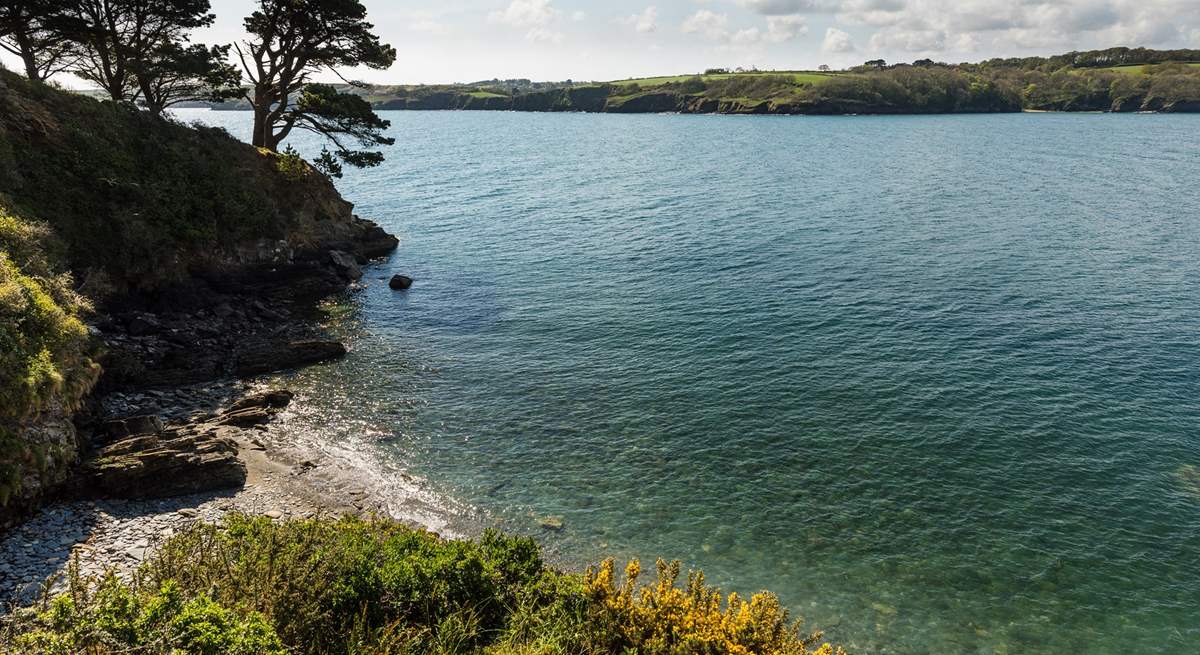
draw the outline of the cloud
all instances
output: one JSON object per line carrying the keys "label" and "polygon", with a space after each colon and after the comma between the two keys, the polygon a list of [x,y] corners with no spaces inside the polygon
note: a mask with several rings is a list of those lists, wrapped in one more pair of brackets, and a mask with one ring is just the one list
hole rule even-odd
{"label": "cloud", "polygon": [[[832,0],[838,20],[846,24],[873,27],[877,30],[871,37],[871,48],[911,52],[972,51],[982,48],[1001,54],[1011,54],[1014,49],[1047,50],[1104,48],[1116,45],[1144,45],[1148,47],[1177,47],[1189,45],[1191,33],[1200,28],[1200,12],[1196,11],[1195,0],[1017,0],[1006,2],[989,0]],[[758,0],[739,0],[749,5]],[[761,0],[766,3],[784,0]]]}
{"label": "cloud", "polygon": [[767,30],[763,37],[766,42],[777,43],[792,40],[801,35],[808,33],[808,27],[805,17],[798,15],[774,15],[767,18]]}
{"label": "cloud", "polygon": [[489,21],[527,30],[525,39],[536,42],[561,43],[565,35],[551,28],[562,16],[562,11],[552,6],[551,0],[512,0],[505,9],[493,11],[489,15]]}
{"label": "cloud", "polygon": [[822,44],[822,50],[827,53],[846,53],[854,51],[855,49],[850,36],[847,32],[830,26],[826,31]]}
{"label": "cloud", "polygon": [[637,33],[649,33],[654,32],[657,28],[658,9],[654,6],[648,6],[642,11],[621,19],[618,21],[634,28]]}
{"label": "cloud", "polygon": [[728,16],[724,14],[718,14],[710,10],[702,9],[685,19],[681,27],[683,32],[700,34],[711,40],[725,40],[729,38],[728,25]]}
{"label": "cloud", "polygon": [[808,31],[806,18],[800,15],[771,15],[767,17],[765,29],[751,27],[734,31],[730,31],[728,16],[708,10],[699,10],[685,20],[681,28],[683,32],[699,34],[710,40],[717,41],[739,46],[780,43],[794,39]]}

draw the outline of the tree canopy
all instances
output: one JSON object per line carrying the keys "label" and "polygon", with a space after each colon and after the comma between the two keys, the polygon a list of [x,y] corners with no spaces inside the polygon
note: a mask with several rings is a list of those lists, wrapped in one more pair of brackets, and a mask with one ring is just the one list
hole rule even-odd
{"label": "tree canopy", "polygon": [[241,63],[252,85],[244,94],[254,110],[253,144],[275,151],[294,129],[306,130],[326,137],[334,147],[334,153],[324,152],[316,162],[331,175],[341,175],[341,163],[357,166],[373,166],[383,161],[381,153],[360,149],[392,144],[394,140],[383,135],[390,124],[377,116],[366,101],[358,95],[336,90],[333,86],[311,83],[311,77],[320,70],[337,74],[337,68],[358,66],[385,69],[395,61],[395,49],[381,42],[366,18],[366,10],[359,0],[260,0],[258,9],[245,19],[245,27],[251,38],[236,47]]}

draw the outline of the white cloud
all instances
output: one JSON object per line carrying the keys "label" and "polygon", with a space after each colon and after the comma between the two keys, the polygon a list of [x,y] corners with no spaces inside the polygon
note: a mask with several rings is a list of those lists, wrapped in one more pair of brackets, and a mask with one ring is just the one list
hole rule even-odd
{"label": "white cloud", "polygon": [[764,40],[773,43],[778,43],[792,40],[801,35],[808,33],[808,27],[805,17],[798,15],[780,15],[767,17],[767,30],[764,36]]}
{"label": "white cloud", "polygon": [[619,22],[633,27],[636,32],[641,33],[649,33],[654,32],[657,28],[658,9],[654,6],[648,6],[642,11],[619,20]]}
{"label": "white cloud", "polygon": [[[1011,55],[1016,50],[1041,50],[1045,54],[1052,54],[1062,50],[1104,48],[1116,45],[1141,45],[1161,48],[1187,46],[1192,33],[1200,30],[1200,15],[1195,0],[1018,0],[1007,2],[991,0],[830,0],[841,23],[878,28],[871,40],[872,48],[911,52],[953,51],[967,53],[986,47],[992,54]],[[758,0],[738,0],[748,4],[757,4]]]}
{"label": "white cloud", "polygon": [[553,6],[551,0],[512,0],[505,9],[491,12],[488,19],[492,22],[527,29],[526,38],[532,42],[562,43],[564,35],[550,27],[561,18],[563,12]]}
{"label": "white cloud", "polygon": [[729,20],[727,15],[713,12],[709,10],[699,10],[685,20],[681,28],[683,32],[699,34],[710,40],[724,42],[739,46],[780,43],[794,39],[808,31],[806,19],[800,15],[767,15],[765,30],[755,26],[732,31],[728,28]]}
{"label": "white cloud", "polygon": [[702,9],[685,19],[681,27],[683,33],[698,33],[712,40],[723,40],[729,38],[728,25],[728,16],[724,14],[718,14],[710,10]]}
{"label": "white cloud", "polygon": [[854,51],[855,49],[850,36],[847,32],[830,26],[826,31],[822,44],[822,51],[829,53],[845,53]]}

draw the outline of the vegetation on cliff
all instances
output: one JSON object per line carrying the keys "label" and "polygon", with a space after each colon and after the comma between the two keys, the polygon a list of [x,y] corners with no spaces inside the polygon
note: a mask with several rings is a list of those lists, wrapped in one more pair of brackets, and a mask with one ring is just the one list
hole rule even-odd
{"label": "vegetation on cliff", "polygon": [[863,113],[899,114],[1009,112],[1031,109],[1074,111],[1200,111],[1200,67],[1191,62],[1200,61],[1200,51],[1115,48],[1055,56],[989,60],[981,63],[946,64],[927,60],[891,65],[878,59],[844,71],[753,71],[729,72],[721,68],[701,74],[634,79],[595,84],[565,83],[529,89],[487,82],[465,85],[371,87],[358,92],[380,109],[461,109],[557,111],[828,114]]}
{"label": "vegetation on cliff", "polygon": [[0,197],[14,212],[49,226],[64,245],[63,259],[87,294],[98,300],[104,293],[152,289],[183,279],[200,270],[250,256],[238,250],[259,241],[290,238],[299,245],[320,239],[326,231],[351,224],[350,205],[342,200],[327,178],[305,167],[281,174],[283,156],[250,147],[217,128],[183,125],[131,107],[67,93],[0,70]]}
{"label": "vegetation on cliff", "polygon": [[196,654],[201,655],[398,655],[411,653],[525,655],[558,653],[601,654],[636,652],[645,655],[777,655],[834,654],[832,646],[819,644],[820,634],[803,634],[772,594],[763,592],[745,600],[734,594],[724,597],[694,572],[679,586],[679,565],[659,562],[656,579],[639,587],[639,563],[630,562],[621,581],[611,559],[581,575],[563,573],[546,566],[534,541],[488,532],[480,541],[449,541],[387,521],[349,518],[272,523],[269,519],[233,516],[222,526],[200,526],[170,541],[126,584],[111,576],[99,580],[71,579],[70,591],[8,621],[0,638],[28,655]]}

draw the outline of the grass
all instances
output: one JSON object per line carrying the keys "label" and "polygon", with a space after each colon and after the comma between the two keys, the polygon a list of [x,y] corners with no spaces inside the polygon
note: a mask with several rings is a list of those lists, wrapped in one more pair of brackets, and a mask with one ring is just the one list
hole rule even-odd
{"label": "grass", "polygon": [[111,576],[87,579],[72,573],[67,592],[0,621],[0,651],[36,655],[417,655],[618,655],[833,655],[844,652],[821,642],[819,633],[805,634],[771,593],[723,596],[696,571],[680,586],[680,564],[659,562],[653,580],[641,585],[639,563],[631,562],[620,575],[611,559],[579,575],[547,568],[534,541],[488,531],[479,541],[452,541],[389,521],[352,518],[282,522],[232,515],[220,526],[200,525],[166,543],[127,584]]}
{"label": "grass", "polygon": [[[1099,70],[1112,72],[1116,72],[1141,75],[1146,73],[1147,64],[1131,64],[1101,68],[1094,70]],[[1200,68],[1200,62],[1189,62],[1184,65],[1194,68]]]}
{"label": "grass", "polygon": [[741,77],[776,76],[784,76],[791,77],[796,84],[817,84],[838,74],[832,73],[805,71],[758,71],[745,73],[726,73],[706,75],[682,75],[640,78],[615,81],[609,83],[622,86],[636,84],[644,86],[651,86],[683,82],[698,76],[706,82]]}

